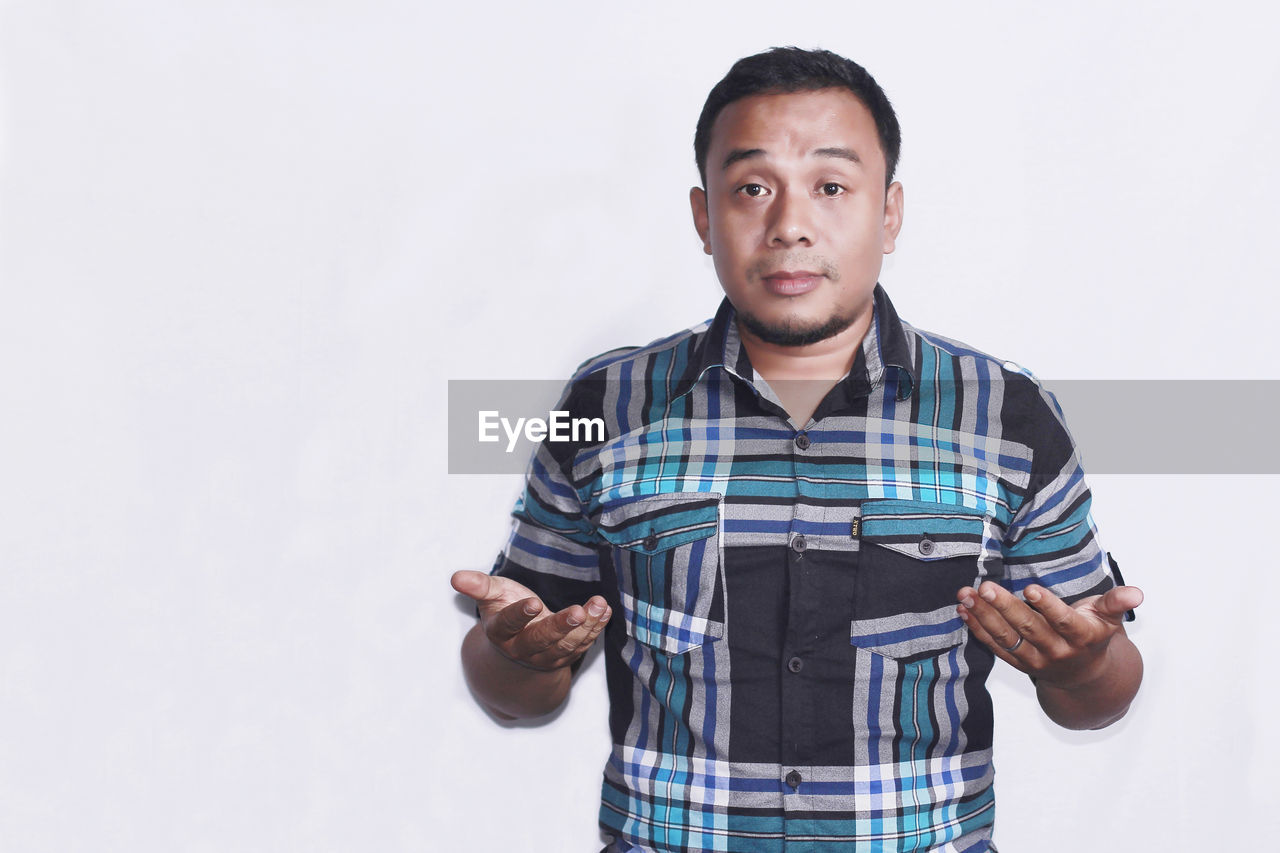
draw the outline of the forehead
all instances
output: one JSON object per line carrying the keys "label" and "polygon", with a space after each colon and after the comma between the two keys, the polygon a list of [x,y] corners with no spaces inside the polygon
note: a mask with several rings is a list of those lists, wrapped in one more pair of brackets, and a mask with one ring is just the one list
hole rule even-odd
{"label": "forehead", "polygon": [[877,164],[883,170],[884,160],[874,119],[867,107],[849,89],[828,88],[813,91],[754,95],[732,102],[723,109],[713,124],[709,143],[708,172],[717,172],[729,152],[760,148],[770,156],[781,156],[807,153],[817,148],[846,147],[856,150],[866,166]]}

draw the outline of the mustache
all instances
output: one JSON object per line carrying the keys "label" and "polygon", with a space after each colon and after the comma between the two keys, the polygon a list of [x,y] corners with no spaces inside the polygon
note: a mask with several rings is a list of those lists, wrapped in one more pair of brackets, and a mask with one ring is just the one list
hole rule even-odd
{"label": "mustache", "polygon": [[749,276],[754,279],[761,279],[776,272],[786,270],[803,270],[817,272],[833,281],[838,281],[840,276],[836,264],[825,257],[800,253],[789,253],[780,257],[763,259],[751,265],[747,271]]}

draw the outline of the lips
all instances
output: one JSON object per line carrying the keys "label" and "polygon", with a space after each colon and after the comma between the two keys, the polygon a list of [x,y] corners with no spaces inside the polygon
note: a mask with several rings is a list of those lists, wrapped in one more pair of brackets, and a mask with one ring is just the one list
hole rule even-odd
{"label": "lips", "polygon": [[764,275],[762,279],[766,289],[771,293],[778,296],[789,297],[798,296],[811,291],[818,286],[824,277],[823,273],[806,270],[799,271],[780,271]]}

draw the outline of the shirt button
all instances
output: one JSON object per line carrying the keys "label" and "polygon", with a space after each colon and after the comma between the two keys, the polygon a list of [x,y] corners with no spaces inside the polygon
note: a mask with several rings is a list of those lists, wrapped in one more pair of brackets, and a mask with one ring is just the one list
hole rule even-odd
{"label": "shirt button", "polygon": [[787,773],[785,780],[786,784],[797,790],[802,781],[802,777],[800,773],[794,769]]}
{"label": "shirt button", "polygon": [[801,451],[806,450],[810,447],[811,441],[808,435],[801,431],[795,438],[795,444]]}
{"label": "shirt button", "polygon": [[803,668],[803,660],[797,656],[789,659],[787,666],[791,673],[799,673]]}
{"label": "shirt button", "polygon": [[806,550],[807,544],[806,540],[803,534],[796,534],[791,541],[791,546],[794,551],[801,554]]}
{"label": "shirt button", "polygon": [[935,543],[931,540],[927,538],[922,538],[918,545],[918,549],[922,555],[928,556],[934,552],[935,548]]}
{"label": "shirt button", "polygon": [[658,539],[657,535],[651,532],[643,541],[643,546],[645,550],[651,551],[656,549],[658,545]]}

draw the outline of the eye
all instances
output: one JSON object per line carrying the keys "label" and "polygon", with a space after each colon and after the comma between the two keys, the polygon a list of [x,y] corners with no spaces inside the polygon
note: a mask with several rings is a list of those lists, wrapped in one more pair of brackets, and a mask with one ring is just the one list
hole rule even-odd
{"label": "eye", "polygon": [[845,193],[845,188],[841,185],[834,182],[827,182],[821,185],[821,190],[822,194],[828,197],[835,197]]}
{"label": "eye", "polygon": [[767,194],[768,190],[762,185],[755,183],[748,183],[738,188],[736,192],[742,195],[752,198],[758,198]]}

